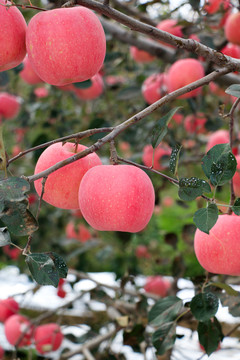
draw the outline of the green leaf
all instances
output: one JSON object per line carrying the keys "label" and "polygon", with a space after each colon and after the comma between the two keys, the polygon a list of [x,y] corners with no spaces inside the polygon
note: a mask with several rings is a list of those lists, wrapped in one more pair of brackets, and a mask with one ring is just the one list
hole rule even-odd
{"label": "green leaf", "polygon": [[240,98],[240,84],[234,84],[230,86],[225,90],[226,93],[235,97]]}
{"label": "green leaf", "polygon": [[143,342],[145,338],[144,335],[145,331],[145,327],[141,324],[137,324],[130,330],[132,331],[124,331],[123,336],[123,341],[124,345],[131,346],[133,350],[137,352],[141,352],[141,348],[140,346],[141,342]]}
{"label": "green leaf", "polygon": [[132,99],[139,96],[141,91],[139,87],[140,86],[132,85],[119,91],[116,97],[119,100],[127,100]]}
{"label": "green leaf", "polygon": [[214,317],[213,321],[209,320],[206,322],[199,322],[197,332],[198,330],[198,335],[200,344],[203,346],[208,356],[218,349],[218,347],[220,342],[222,341],[224,336],[222,332],[221,326],[217,319]]}
{"label": "green leaf", "polygon": [[200,4],[200,0],[189,0],[189,2],[193,9],[197,11],[198,9],[199,11]]}
{"label": "green leaf", "polygon": [[0,247],[2,247],[6,245],[11,244],[11,239],[8,229],[6,227],[2,227],[1,229],[0,227]]}
{"label": "green leaf", "polygon": [[234,203],[232,209],[232,210],[236,215],[240,215],[240,198],[237,198]]}
{"label": "green leaf", "polygon": [[183,146],[176,144],[172,150],[169,163],[170,171],[175,175],[177,174],[178,164],[180,153],[182,147]]}
{"label": "green leaf", "polygon": [[202,293],[195,295],[191,301],[190,306],[190,308],[192,313],[198,321],[203,321],[203,322],[208,320],[213,317],[216,313],[218,309],[219,305],[219,301],[218,297],[214,294],[210,292],[205,292],[207,293]]}
{"label": "green leaf", "polygon": [[195,199],[196,197],[201,196],[204,192],[208,193],[212,191],[211,190],[210,186],[205,180],[194,177],[190,177],[192,178],[181,178],[179,181],[179,189],[178,194],[181,200],[190,201]]}
{"label": "green leaf", "polygon": [[5,72],[0,72],[0,86],[4,86],[8,84],[9,82],[9,76],[7,71],[3,71]]}
{"label": "green leaf", "polygon": [[58,286],[59,280],[61,278],[66,278],[68,269],[62,257],[55,253],[50,252],[48,253],[36,253],[27,255],[26,262],[33,278],[38,284],[43,285],[52,285],[56,287]]}
{"label": "green leaf", "polygon": [[202,160],[202,168],[204,172],[214,186],[222,185],[229,181],[233,176],[236,170],[237,162],[235,156],[232,154],[231,149],[229,144],[218,144],[209,150]]}
{"label": "green leaf", "polygon": [[176,319],[183,306],[183,303],[181,299],[175,296],[168,296],[168,297],[158,300],[154,306],[153,306],[148,315],[149,323],[154,326],[159,326],[166,322],[170,322]]}
{"label": "green leaf", "polygon": [[236,296],[229,296],[228,294],[224,293],[225,294],[220,294],[220,298],[222,305],[223,306],[228,307],[228,311],[231,315],[235,317],[239,317],[240,315],[240,295]]}
{"label": "green leaf", "polygon": [[193,222],[194,222],[198,229],[208,234],[209,234],[210,229],[214,226],[217,221],[218,217],[218,208],[215,204],[211,204],[206,207],[208,208],[203,208],[196,211],[193,218]]}
{"label": "green leaf", "polygon": [[168,322],[163,324],[153,333],[152,337],[152,341],[158,355],[162,355],[166,353],[166,351],[172,348],[175,342],[176,338],[176,323],[174,322]]}
{"label": "green leaf", "polygon": [[167,127],[174,114],[181,108],[179,107],[175,107],[177,108],[174,108],[170,111],[164,116],[159,120],[157,121],[155,126],[153,129],[151,139],[151,143],[154,149],[155,148],[160,144],[160,143],[164,137],[167,133],[168,129]]}
{"label": "green leaf", "polygon": [[85,81],[73,83],[74,87],[76,87],[78,89],[86,89],[92,86],[92,81],[90,79]]}
{"label": "green leaf", "polygon": [[5,201],[14,202],[19,202],[25,199],[27,199],[26,194],[30,189],[30,184],[25,180],[21,178],[15,177],[10,177],[12,178],[5,179],[0,181],[0,211],[3,211],[4,207],[4,203]]}
{"label": "green leaf", "polygon": [[239,296],[239,292],[234,289],[229,285],[224,283],[216,282],[211,282],[210,285],[213,286],[220,288],[226,291],[227,294],[231,296]]}

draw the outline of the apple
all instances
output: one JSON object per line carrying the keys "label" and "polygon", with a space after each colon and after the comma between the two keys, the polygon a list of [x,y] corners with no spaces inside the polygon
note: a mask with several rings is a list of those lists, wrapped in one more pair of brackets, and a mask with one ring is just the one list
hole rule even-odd
{"label": "apple", "polygon": [[105,80],[107,85],[114,87],[114,86],[126,83],[126,79],[125,77],[120,75],[118,76],[113,75],[110,75],[106,76]]}
{"label": "apple", "polygon": [[134,46],[131,46],[130,48],[130,52],[131,56],[136,62],[141,63],[147,63],[152,61],[156,58],[154,56],[143,50],[141,50]]}
{"label": "apple", "polygon": [[79,206],[83,216],[90,226],[97,230],[106,231],[111,231],[138,232],[144,229],[150,220],[154,209],[155,195],[153,186],[151,181],[147,174],[142,170],[132,165],[103,165],[96,166],[88,171],[84,176],[79,187]]}
{"label": "apple", "polygon": [[38,76],[46,82],[50,84],[60,86],[87,80],[94,76],[102,67],[106,51],[106,41],[104,31],[100,21],[96,15],[90,10],[85,7],[79,6],[69,8],[61,8],[37,13],[29,22],[26,37],[26,43],[29,59]]}
{"label": "apple", "polygon": [[238,13],[233,13],[229,15],[226,21],[224,31],[225,29],[225,36],[228,41],[234,44],[239,45],[240,45],[240,12],[236,12]]}
{"label": "apple", "polygon": [[83,89],[75,87],[74,86],[74,91],[78,98],[82,99],[83,100],[90,100],[94,99],[98,97],[102,94],[104,89],[104,85],[102,77],[100,74],[95,74],[91,79],[92,84],[87,88]]}
{"label": "apple", "polygon": [[[87,156],[59,169],[48,176],[45,186],[43,200],[52,205],[62,209],[70,209],[74,210],[79,208],[78,201],[78,189],[83,176],[91,167],[101,164],[101,159],[94,153]],[[62,143],[58,143],[51,145],[45,149],[38,159],[35,169],[35,174],[45,170],[54,165],[58,162],[67,159],[75,154],[76,146],[74,143],[67,142],[63,146]],[[42,178],[33,183],[38,194],[40,197],[42,190]],[[77,151],[78,153],[86,149],[86,146],[78,144]]]}
{"label": "apple", "polygon": [[35,89],[34,90],[34,94],[35,94],[37,98],[43,98],[48,96],[49,94],[48,88],[47,90],[45,87],[40,87]]}
{"label": "apple", "polygon": [[212,273],[219,274],[223,274],[236,276],[240,276],[240,265],[239,261],[240,251],[240,217],[232,215],[220,215],[216,223],[209,233],[207,234],[197,229],[195,233],[194,242],[194,248],[196,256],[201,266],[206,270]]}
{"label": "apple", "polygon": [[237,164],[237,169],[233,177],[233,186],[235,194],[238,197],[240,197],[240,155],[238,155],[236,156]]}
{"label": "apple", "polygon": [[148,104],[151,104],[155,102],[165,95],[167,92],[167,75],[163,73],[162,74],[158,73],[156,73],[151,75],[143,82],[141,91],[143,96],[145,100]]}
{"label": "apple", "polygon": [[68,223],[66,227],[66,237],[70,239],[76,239],[82,241],[80,242],[85,242],[90,239],[91,239],[92,235],[91,234],[85,225],[81,224],[78,225],[77,230],[76,232],[74,224],[72,221]]}
{"label": "apple", "polygon": [[154,155],[154,159],[153,168],[156,170],[161,170],[166,169],[167,165],[163,164],[170,157],[171,153],[171,149],[168,145],[161,143],[154,151],[152,145],[146,145],[143,150],[143,155],[142,159],[145,166],[152,167],[153,157],[153,153]]}
{"label": "apple", "polygon": [[220,7],[221,7],[225,10],[227,10],[230,6],[230,0],[205,0],[205,3],[203,9],[209,14],[213,14],[219,11]]}
{"label": "apple", "polygon": [[186,117],[184,121],[184,126],[186,131],[191,134],[201,134],[206,132],[205,123],[206,125],[207,119],[203,113],[199,113],[195,114],[191,114],[187,116]]}
{"label": "apple", "polygon": [[[183,37],[182,26],[177,25],[177,21],[173,19],[165,19],[158,23],[157,28],[161,30],[169,33],[175,36],[182,37]],[[158,41],[161,43],[165,45],[165,46],[174,47],[174,46],[169,44],[162,41]]]}
{"label": "apple", "polygon": [[220,129],[211,134],[208,138],[207,144],[206,147],[206,153],[214,146],[220,144],[229,143],[229,132],[226,130]]}
{"label": "apple", "polygon": [[26,54],[26,48],[25,41],[27,26],[26,22],[22,14],[17,7],[13,6],[10,1],[0,0],[0,22],[1,26],[0,37],[0,72],[8,70],[13,68],[19,65],[23,60]]}
{"label": "apple", "polygon": [[162,200],[162,205],[165,207],[172,207],[174,204],[174,199],[170,196],[165,196]]}
{"label": "apple", "polygon": [[60,326],[54,323],[49,323],[47,324],[41,325],[37,327],[36,328],[34,332],[34,340],[36,349],[40,354],[44,354],[53,351],[55,351],[61,346],[63,338],[63,334],[62,334]]}
{"label": "apple", "polygon": [[[191,83],[204,77],[204,69],[200,61],[192,58],[181,59],[176,61],[170,68],[168,72],[167,80],[167,84],[169,92],[170,93]],[[194,97],[201,94],[202,88],[200,87],[198,88],[178,97],[180,99],[184,99]]]}
{"label": "apple", "polygon": [[30,321],[25,317],[21,315],[15,314],[17,315],[13,315],[6,320],[4,324],[4,328],[5,334],[7,339],[10,344],[15,346],[18,345],[18,347],[22,347],[27,346],[31,344],[32,335],[33,331],[33,326],[32,326]]}
{"label": "apple", "polygon": [[38,84],[43,82],[41,78],[37,75],[32,66],[29,60],[28,56],[26,56],[23,62],[23,66],[24,66],[22,71],[20,71],[19,75],[23,81],[27,83],[28,84],[33,85]]}
{"label": "apple", "polygon": [[66,279],[60,278],[57,290],[57,296],[61,298],[65,298],[66,296],[66,292],[63,288],[65,281],[65,280]]}
{"label": "apple", "polygon": [[233,44],[229,43],[220,51],[225,55],[230,56],[234,58],[240,59],[240,46]]}
{"label": "apple", "polygon": [[150,293],[161,296],[162,297],[166,297],[171,286],[171,285],[170,281],[166,279],[159,275],[155,275],[157,276],[151,276],[147,278],[146,283],[144,287],[144,290],[148,293]]}
{"label": "apple", "polygon": [[149,254],[147,246],[143,245],[138,245],[136,249],[135,254],[137,258],[150,258],[150,254]]}
{"label": "apple", "polygon": [[4,322],[11,316],[19,312],[19,306],[17,302],[12,298],[6,298],[8,299],[0,300],[0,322]]}
{"label": "apple", "polygon": [[[11,119],[17,116],[20,110],[20,105],[19,98],[6,92],[0,92],[0,117],[1,115],[6,119]],[[1,9],[1,5],[0,7]]]}
{"label": "apple", "polygon": [[15,260],[19,257],[22,252],[21,250],[15,247],[12,247],[12,248],[8,245],[7,245],[3,247],[3,252],[11,258],[9,259]]}

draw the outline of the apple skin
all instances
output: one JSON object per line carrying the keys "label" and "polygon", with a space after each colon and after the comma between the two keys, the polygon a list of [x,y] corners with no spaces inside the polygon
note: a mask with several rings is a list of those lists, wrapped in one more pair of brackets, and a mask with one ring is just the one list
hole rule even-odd
{"label": "apple skin", "polygon": [[131,46],[130,49],[130,54],[131,56],[136,62],[141,63],[147,63],[152,62],[155,58],[155,57],[146,51],[138,49],[137,47],[133,46]]}
{"label": "apple skin", "polygon": [[234,44],[239,45],[240,45],[240,12],[236,12],[238,13],[233,13],[229,15],[226,21],[224,29],[225,31],[225,36],[228,41]]}
{"label": "apple skin", "polygon": [[208,14],[213,14],[217,12],[220,8],[222,6],[224,10],[226,10],[228,9],[230,5],[230,1],[228,0],[205,0],[204,9]]}
{"label": "apple skin", "polygon": [[209,136],[208,141],[206,147],[206,153],[214,146],[220,144],[229,143],[229,132],[226,130],[221,129],[216,131]]}
{"label": "apple skin", "polygon": [[41,78],[37,75],[32,66],[29,60],[28,56],[26,56],[23,62],[24,69],[23,67],[23,69],[19,74],[22,80],[28,84],[33,85],[38,84],[43,82]]}
{"label": "apple skin", "polygon": [[[94,153],[91,154],[68,165],[61,168],[49,175],[45,184],[45,189],[43,199],[48,203],[56,207],[64,209],[79,209],[78,200],[78,189],[83,176],[91,167],[102,164],[100,158]],[[75,143],[66,142],[62,147],[62,143],[58,143],[51,145],[42,153],[37,162],[35,169],[35,174],[47,169],[55,164],[72,156],[75,154]],[[42,178],[33,183],[38,194],[40,197],[42,190]],[[79,144],[77,152],[80,152],[88,148]]]}
{"label": "apple skin", "polygon": [[136,233],[144,229],[150,220],[154,209],[155,195],[153,186],[149,177],[144,171],[134,166],[128,165],[103,165],[101,166],[96,166],[88,171],[83,178],[79,188],[79,205],[83,216],[90,226],[97,230],[104,231],[119,231]]}
{"label": "apple skin", "polygon": [[232,215],[220,215],[214,227],[210,230],[209,235],[197,229],[194,238],[194,248],[196,256],[201,266],[206,270],[212,273],[238,276],[240,275],[240,265],[239,261],[240,253],[240,217]]}
{"label": "apple skin", "polygon": [[39,87],[35,89],[34,90],[34,94],[35,94],[37,98],[43,98],[48,96],[49,94],[48,88],[47,90],[45,87]]}
{"label": "apple skin", "polygon": [[19,306],[17,302],[12,298],[6,298],[8,299],[0,300],[0,322],[4,322],[11,316],[16,314],[19,310]]}
{"label": "apple skin", "polygon": [[[0,116],[4,116],[2,117],[6,119],[11,119],[17,116],[20,110],[20,103],[18,97],[17,97],[6,92],[0,92]],[[1,5],[0,7],[1,9]]]}
{"label": "apple skin", "polygon": [[96,74],[91,78],[91,82],[92,82],[91,86],[85,89],[74,87],[74,91],[77,97],[83,100],[92,100],[97,98],[103,93],[104,87],[104,83],[101,75],[100,74]]}
{"label": "apple skin", "polygon": [[[161,143],[155,150],[154,156],[154,160],[153,167],[155,170],[160,170],[167,169],[165,168],[167,167],[162,164],[161,163],[162,157],[170,157],[171,153],[171,148],[166,145]],[[152,145],[146,145],[143,150],[143,158],[142,158],[144,165],[150,167],[152,166],[153,154],[153,149]]]}
{"label": "apple skin", "polygon": [[205,123],[206,125],[207,120],[203,113],[197,113],[196,115],[194,114],[187,115],[184,121],[184,126],[186,131],[191,134],[202,134],[206,132]]}
{"label": "apple skin", "polygon": [[143,245],[138,245],[135,251],[135,254],[137,258],[150,258],[150,254],[149,254],[147,246]]}
{"label": "apple skin", "polygon": [[50,84],[59,86],[66,85],[71,83],[84,81],[94,76],[102,67],[106,51],[106,43],[105,34],[100,21],[96,15],[90,10],[84,7],[79,6],[71,8],[63,8],[40,12],[31,19],[28,26],[26,37],[26,43],[29,59],[35,71],[41,79]]}
{"label": "apple skin", "polygon": [[77,229],[78,231],[75,230],[75,227],[73,222],[72,221],[68,223],[66,227],[66,237],[70,239],[74,239],[79,240],[82,242],[85,242],[92,238],[91,234],[85,225],[81,224],[78,225]]}
{"label": "apple skin", "polygon": [[[183,37],[182,28],[182,26],[177,25],[177,21],[173,19],[165,19],[158,23],[157,28],[160,30],[165,31],[175,36],[182,37]],[[173,45],[160,41],[159,42],[169,47],[174,47]]]}
{"label": "apple skin", "polygon": [[240,46],[233,44],[229,43],[220,51],[225,55],[230,56],[234,58],[240,59]]}
{"label": "apple skin", "polygon": [[148,104],[151,104],[155,102],[165,95],[167,91],[167,75],[163,73],[161,74],[156,74],[158,73],[150,75],[148,78],[146,78],[142,85],[142,89],[141,89],[143,97]]}
{"label": "apple skin", "polygon": [[166,279],[159,275],[155,275],[157,276],[152,276],[148,277],[146,283],[144,287],[144,290],[148,293],[150,293],[161,296],[162,297],[166,297],[171,286],[171,285],[170,281]]}
{"label": "apple skin", "polygon": [[11,2],[5,2],[5,0],[0,0],[0,22],[1,26],[0,37],[0,72],[8,70],[13,68],[19,65],[23,60],[26,54],[26,48],[25,41],[27,26],[26,22],[22,14],[17,7],[13,6],[7,7],[2,5],[11,5]]}
{"label": "apple skin", "polygon": [[240,167],[240,155],[238,155],[236,156],[237,164],[237,170],[234,175],[233,178],[233,186],[235,194],[238,197],[240,197],[240,171],[239,173]]}
{"label": "apple skin", "polygon": [[33,327],[30,322],[27,318],[21,315],[16,314],[8,318],[4,324],[4,328],[5,334],[7,339],[10,344],[15,346],[18,342],[18,340],[22,337],[22,333],[28,328],[29,328],[18,345],[18,347],[22,347],[27,346],[31,344],[32,335],[33,331]]}
{"label": "apple skin", "polygon": [[[204,69],[202,65],[198,60],[190,58],[181,59],[176,61],[170,68],[168,72],[167,80],[167,84],[169,93],[174,91],[204,77]],[[200,87],[198,88],[178,97],[180,99],[184,99],[194,97],[202,93],[202,88]]]}
{"label": "apple skin", "polygon": [[48,323],[50,324],[41,325],[35,328],[34,335],[34,340],[36,349],[40,354],[44,354],[49,352],[52,351],[56,351],[61,345],[63,339],[63,335],[61,331],[61,329],[58,324],[52,323]]}

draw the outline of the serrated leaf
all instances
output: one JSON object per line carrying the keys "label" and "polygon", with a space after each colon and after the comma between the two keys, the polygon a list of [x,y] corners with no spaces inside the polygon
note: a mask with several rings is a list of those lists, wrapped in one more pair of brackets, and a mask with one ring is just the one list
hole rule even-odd
{"label": "serrated leaf", "polygon": [[159,326],[166,322],[170,322],[176,319],[183,306],[183,303],[181,299],[175,296],[168,296],[168,297],[158,300],[154,306],[153,306],[148,315],[149,323],[154,326]]}
{"label": "serrated leaf", "polygon": [[234,289],[229,285],[224,283],[216,282],[211,282],[210,285],[213,286],[220,288],[226,291],[227,294],[231,296],[238,296],[240,295],[239,292]]}
{"label": "serrated leaf", "polygon": [[74,87],[76,87],[78,89],[86,89],[92,86],[92,81],[90,79],[85,81],[73,83]]}
{"label": "serrated leaf", "polygon": [[235,97],[240,98],[240,84],[232,84],[232,85],[228,87],[225,91],[225,93],[226,93]]}
{"label": "serrated leaf", "polygon": [[195,295],[191,301],[190,306],[190,308],[192,313],[196,319],[203,322],[208,320],[213,317],[216,313],[218,309],[219,305],[219,301],[218,297],[214,294],[210,292],[205,292],[207,293],[202,293]]}
{"label": "serrated leaf", "polygon": [[174,322],[168,322],[163,324],[154,332],[152,336],[152,340],[153,344],[156,349],[156,351],[157,355],[162,355],[166,353],[166,351],[172,348],[175,342],[176,338],[176,323]]}
{"label": "serrated leaf", "polygon": [[157,121],[155,126],[153,129],[151,139],[151,143],[154,149],[155,148],[160,144],[160,143],[164,137],[167,133],[168,129],[167,127],[174,114],[180,109],[180,107],[176,107],[170,111],[164,116],[159,120]]}
{"label": "serrated leaf", "polygon": [[203,208],[196,211],[193,217],[193,221],[199,230],[200,230],[208,234],[209,234],[210,229],[214,226],[217,221],[218,217],[218,207],[214,204],[210,204],[206,207],[208,208]]}
{"label": "serrated leaf", "polygon": [[237,198],[234,203],[232,207],[232,211],[237,215],[240,215],[240,198]]}
{"label": "serrated leaf", "polygon": [[181,178],[179,181],[179,189],[178,194],[181,200],[190,201],[195,199],[196,197],[201,196],[204,192],[208,193],[212,191],[210,186],[205,180],[194,177],[190,177],[192,178]]}
{"label": "serrated leaf", "polygon": [[38,284],[43,285],[52,285],[57,288],[59,281],[60,278],[65,278],[67,275],[67,267],[62,257],[55,253],[51,252],[49,253],[36,253],[27,255],[26,262],[33,278]]}
{"label": "serrated leaf", "polygon": [[11,239],[10,234],[7,228],[5,227],[1,227],[0,230],[0,247],[2,247],[6,245],[11,244]]}
{"label": "serrated leaf", "polygon": [[211,148],[203,158],[202,161],[202,168],[206,176],[210,179],[211,183],[215,186],[222,185],[231,180],[236,170],[237,162],[235,156],[232,154],[231,149],[229,144],[218,144]]}
{"label": "serrated leaf", "polygon": [[199,322],[197,332],[198,330],[198,335],[200,344],[203,346],[208,356],[218,349],[218,347],[224,336],[221,329],[221,326],[217,319],[214,317],[213,321],[209,320],[206,322]]}
{"label": "serrated leaf", "polygon": [[171,172],[175,175],[177,174],[178,164],[180,153],[182,146],[177,144],[172,149],[171,157],[170,155],[169,167]]}

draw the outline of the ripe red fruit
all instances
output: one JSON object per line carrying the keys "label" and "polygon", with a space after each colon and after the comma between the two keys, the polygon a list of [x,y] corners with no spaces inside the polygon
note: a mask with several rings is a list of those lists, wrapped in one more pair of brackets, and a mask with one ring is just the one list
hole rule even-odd
{"label": "ripe red fruit", "polygon": [[18,347],[22,347],[30,345],[33,331],[33,327],[30,322],[26,317],[19,315],[13,315],[7,319],[4,325],[4,329],[5,333],[7,339],[10,344],[15,346],[18,345]]}
{"label": "ripe red fruit", "polygon": [[240,274],[240,265],[239,261],[240,253],[240,219],[238,216],[226,215],[220,215],[214,227],[210,230],[209,235],[197,229],[194,238],[194,248],[196,256],[199,262],[204,269],[212,273],[239,276]]}
{"label": "ripe red fruit", "polygon": [[16,260],[20,255],[22,251],[19,249],[15,247],[11,247],[8,245],[7,245],[3,247],[3,252],[7,255],[13,260]]}
{"label": "ripe red fruit", "polygon": [[66,227],[66,234],[67,238],[72,239],[80,240],[81,242],[85,242],[91,238],[91,234],[84,224],[78,224],[77,231],[75,229],[74,224],[73,222],[69,222]]}
{"label": "ripe red fruit", "polygon": [[230,143],[229,142],[229,132],[226,130],[221,129],[216,131],[209,136],[206,148],[206,152],[207,152],[214,146],[218,144]]}
{"label": "ripe red fruit", "polygon": [[97,166],[89,170],[84,176],[79,188],[79,201],[80,209],[86,221],[95,229],[103,231],[113,231],[136,232],[143,230],[149,222],[153,212],[155,199],[154,189],[150,179],[143,170],[131,165],[104,165]]}
{"label": "ripe red fruit", "polygon": [[23,70],[19,73],[20,77],[27,83],[31,85],[33,85],[38,84],[44,82],[40,78],[36,73],[33,68],[29,60],[28,56],[26,56],[23,62],[23,66],[24,66]]}
{"label": "ripe red fruit", "polygon": [[203,113],[198,113],[195,115],[191,114],[186,117],[184,121],[184,126],[187,132],[191,134],[201,134],[205,132],[206,132],[205,123],[206,125],[207,120]]}
{"label": "ripe red fruit", "polygon": [[147,63],[152,61],[156,58],[154,56],[147,52],[143,50],[141,50],[134,46],[131,46],[130,48],[130,52],[131,56],[136,62],[143,63]]}
{"label": "ripe red fruit", "polygon": [[6,298],[8,299],[0,300],[0,322],[4,322],[11,316],[19,312],[19,306],[17,302],[12,298]]}
{"label": "ripe red fruit", "polygon": [[166,168],[167,166],[163,164],[164,160],[166,163],[171,154],[171,149],[170,147],[166,145],[161,143],[155,150],[155,153],[153,149],[152,145],[146,145],[143,150],[143,158],[142,158],[144,165],[150,167],[152,166],[153,158],[153,152],[154,152],[154,159],[153,168],[156,170],[162,170]]}
{"label": "ripe red fruit", "polygon": [[[167,81],[169,93],[174,91],[202,78],[204,75],[204,69],[202,65],[198,60],[190,58],[182,59],[176,61],[170,68],[168,74]],[[200,87],[185,94],[178,97],[179,98],[190,98],[201,94],[202,88]]]}
{"label": "ripe red fruit", "polygon": [[40,354],[44,354],[49,352],[52,351],[56,351],[61,345],[63,339],[63,335],[61,331],[61,329],[58,324],[53,323],[49,323],[49,324],[42,325],[37,327],[36,328],[34,332],[34,338],[36,349]]}
{"label": "ripe red fruit", "polygon": [[221,7],[225,10],[227,10],[228,9],[230,5],[230,1],[228,0],[205,0],[204,9],[208,14],[213,14],[217,12],[220,8]]}
{"label": "ripe red fruit", "polygon": [[[0,95],[0,117],[1,115],[6,119],[11,119],[17,116],[19,112],[20,108],[20,103],[18,97],[15,96],[5,92],[1,92]],[[1,4],[0,7],[1,9]]]}
{"label": "ripe red fruit", "polygon": [[228,43],[221,51],[224,55],[231,56],[231,57],[239,59],[240,57],[240,46],[234,44]]}
{"label": "ripe red fruit", "polygon": [[144,288],[147,293],[150,293],[161,296],[162,297],[166,297],[171,286],[171,285],[170,281],[166,279],[161,276],[152,276],[148,277],[145,285]]}
{"label": "ripe red fruit", "polygon": [[25,20],[22,14],[17,7],[13,6],[9,6],[11,2],[0,0],[0,22],[1,26],[0,37],[0,72],[13,68],[20,64],[24,58],[26,54],[25,38],[26,34],[27,25]]}
{"label": "ripe red fruit", "polygon": [[84,7],[78,6],[71,8],[63,8],[40,12],[33,17],[29,23],[26,38],[26,43],[29,59],[38,76],[46,82],[53,85],[64,85],[76,82],[84,81],[94,76],[101,68],[104,60],[106,49],[106,41],[104,31],[98,17],[90,10]]}
{"label": "ripe red fruit", "polygon": [[[67,209],[79,209],[78,200],[78,189],[83,176],[91,167],[102,164],[100,158],[94,153],[91,154],[68,165],[59,169],[48,176],[45,186],[43,200],[56,207]],[[47,169],[57,163],[74,155],[76,147],[74,143],[67,142],[63,146],[62,143],[58,143],[51,145],[42,153],[37,162],[35,169],[35,174]],[[39,196],[41,195],[42,189],[41,179],[35,181],[35,188]],[[80,152],[88,148],[79,144],[76,152]]]}
{"label": "ripe red fruit", "polygon": [[163,74],[158,73],[160,74],[153,74],[151,75],[143,82],[142,87],[142,94],[145,100],[148,104],[151,104],[155,102],[165,95],[167,92],[167,75],[163,73]]}
{"label": "ripe red fruit", "polygon": [[91,79],[92,85],[85,89],[74,87],[74,91],[77,96],[78,97],[83,100],[90,100],[94,99],[98,97],[102,94],[104,89],[104,85],[102,77],[100,74],[95,74]]}
{"label": "ripe red fruit", "polygon": [[[183,37],[182,28],[182,26],[177,25],[177,21],[173,19],[167,19],[162,21],[157,25],[158,30],[159,29],[165,31],[175,36],[182,37]],[[163,45],[168,46],[173,47],[173,46],[167,43],[160,41],[158,42],[165,44]]]}
{"label": "ripe red fruit", "polygon": [[150,258],[150,254],[149,254],[147,246],[143,245],[138,245],[136,249],[135,254],[137,258]]}
{"label": "ripe red fruit", "polygon": [[225,29],[225,36],[228,41],[234,44],[239,45],[240,45],[240,12],[236,12],[238,13],[233,13],[229,15],[226,21],[224,31]]}

